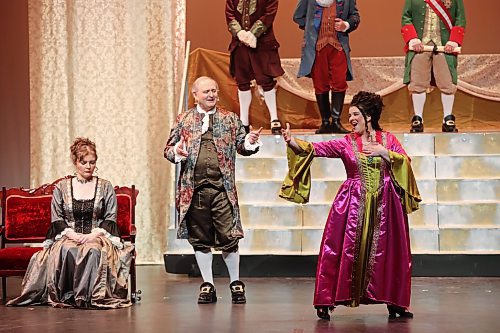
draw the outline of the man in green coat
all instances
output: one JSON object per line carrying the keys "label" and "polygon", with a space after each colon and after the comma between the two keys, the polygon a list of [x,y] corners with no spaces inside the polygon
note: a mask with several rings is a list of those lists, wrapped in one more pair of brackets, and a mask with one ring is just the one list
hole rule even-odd
{"label": "man in green coat", "polygon": [[[405,42],[406,59],[405,64],[404,83],[407,84],[412,97],[415,116],[412,119],[410,132],[423,132],[423,110],[426,98],[426,92],[430,87],[433,78],[436,86],[440,89],[443,108],[443,119],[442,132],[457,132],[454,115],[452,113],[453,104],[457,86],[457,48],[462,45],[466,22],[463,0],[405,0],[402,18],[402,27],[401,31]],[[423,51],[430,46],[435,51]],[[444,47],[442,52],[437,52],[438,47]]]}

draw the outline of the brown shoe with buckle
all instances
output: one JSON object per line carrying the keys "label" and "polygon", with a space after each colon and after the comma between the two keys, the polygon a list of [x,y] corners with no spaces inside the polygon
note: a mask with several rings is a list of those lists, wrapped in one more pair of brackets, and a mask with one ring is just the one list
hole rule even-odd
{"label": "brown shoe with buckle", "polygon": [[216,290],[214,286],[214,285],[209,282],[205,282],[201,284],[200,288],[200,292],[198,300],[198,304],[208,304],[217,302]]}
{"label": "brown shoe with buckle", "polygon": [[443,120],[442,128],[442,132],[449,132],[453,133],[458,132],[458,129],[456,128],[455,121],[455,116],[453,115],[447,115]]}
{"label": "brown shoe with buckle", "polygon": [[282,125],[280,121],[276,119],[276,120],[271,121],[271,133],[274,135],[281,135],[281,133]]}
{"label": "brown shoe with buckle", "polygon": [[245,290],[245,285],[242,281],[236,280],[231,283],[230,286],[232,301],[233,304],[244,304],[246,303]]}
{"label": "brown shoe with buckle", "polygon": [[414,117],[413,115],[410,132],[413,133],[419,133],[423,132],[424,129],[423,120],[420,116],[416,115]]}

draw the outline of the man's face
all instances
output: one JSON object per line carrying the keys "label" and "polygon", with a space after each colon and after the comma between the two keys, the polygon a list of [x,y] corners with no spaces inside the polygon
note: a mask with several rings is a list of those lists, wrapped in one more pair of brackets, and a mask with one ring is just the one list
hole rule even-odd
{"label": "man's face", "polygon": [[215,106],[218,100],[218,88],[216,82],[210,79],[206,79],[199,82],[197,86],[197,91],[193,93],[194,99],[198,104],[204,111],[208,111],[212,110]]}

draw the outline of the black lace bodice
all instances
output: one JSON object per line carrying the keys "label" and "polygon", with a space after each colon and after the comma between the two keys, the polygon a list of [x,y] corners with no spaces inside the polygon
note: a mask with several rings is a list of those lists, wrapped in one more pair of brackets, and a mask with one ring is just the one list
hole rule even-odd
{"label": "black lace bodice", "polygon": [[94,204],[94,199],[82,200],[73,199],[73,213],[75,221],[75,226],[74,230],[78,233],[89,234],[92,230],[92,220]]}

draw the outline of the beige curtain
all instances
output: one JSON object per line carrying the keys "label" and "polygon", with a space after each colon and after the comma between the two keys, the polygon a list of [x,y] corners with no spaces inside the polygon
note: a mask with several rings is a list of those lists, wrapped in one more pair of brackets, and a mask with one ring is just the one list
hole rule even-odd
{"label": "beige curtain", "polygon": [[29,7],[31,106],[31,187],[37,186],[74,172],[73,166],[69,158],[69,147],[76,136],[90,137],[97,145],[99,176],[121,186],[134,184],[140,190],[136,212],[138,263],[161,263],[166,246],[166,235],[173,192],[170,165],[163,157],[163,148],[176,112],[178,87],[184,49],[185,0],[30,0]]}

